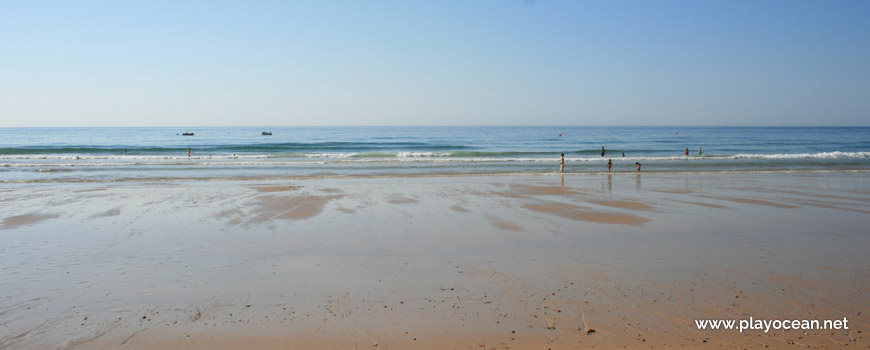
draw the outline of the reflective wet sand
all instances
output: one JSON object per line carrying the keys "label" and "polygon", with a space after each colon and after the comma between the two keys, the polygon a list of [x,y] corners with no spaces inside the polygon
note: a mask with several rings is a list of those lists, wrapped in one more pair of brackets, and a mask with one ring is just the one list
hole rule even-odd
{"label": "reflective wet sand", "polygon": [[[757,347],[799,346],[867,348],[870,307],[870,237],[867,214],[870,209],[870,176],[862,173],[799,174],[784,174],[451,177],[445,178],[361,178],[260,181],[10,185],[0,195],[0,348],[20,349],[161,348],[229,349],[233,348],[514,349]],[[850,331],[736,331],[695,329],[694,319],[743,319],[751,316],[757,319],[849,319]]]}

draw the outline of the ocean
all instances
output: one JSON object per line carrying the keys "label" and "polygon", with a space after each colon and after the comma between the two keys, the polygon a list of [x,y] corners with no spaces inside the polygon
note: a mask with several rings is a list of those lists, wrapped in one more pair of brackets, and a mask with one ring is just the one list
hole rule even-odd
{"label": "ocean", "polygon": [[[0,183],[161,181],[168,180],[286,179],[304,177],[528,174],[553,174],[559,172],[559,155],[565,153],[565,174],[596,174],[607,172],[606,161],[612,159],[614,174],[635,173],[635,162],[642,163],[642,173],[816,172],[837,171],[870,171],[870,127],[593,127],[571,126],[509,127],[475,126],[471,127],[148,127],[126,128],[0,128]],[[263,130],[272,132],[271,136],[262,135]]]}

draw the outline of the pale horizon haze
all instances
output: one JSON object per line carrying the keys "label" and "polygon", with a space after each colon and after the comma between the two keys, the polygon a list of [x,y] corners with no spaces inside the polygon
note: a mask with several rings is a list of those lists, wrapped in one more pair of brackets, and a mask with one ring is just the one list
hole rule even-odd
{"label": "pale horizon haze", "polygon": [[0,1],[0,127],[137,126],[259,126],[506,125],[870,126],[870,1],[490,1]]}

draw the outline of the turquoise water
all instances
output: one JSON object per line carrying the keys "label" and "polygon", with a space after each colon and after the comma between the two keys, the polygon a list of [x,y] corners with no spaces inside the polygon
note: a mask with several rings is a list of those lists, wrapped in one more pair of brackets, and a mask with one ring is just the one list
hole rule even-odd
{"label": "turquoise water", "polygon": [[[635,172],[635,162],[643,163],[643,172],[675,173],[686,172],[870,171],[870,128],[717,127],[480,127],[199,127],[177,128],[0,128],[0,182],[21,182],[107,181],[181,179],[284,178],[306,176],[500,174],[554,173],[558,171],[559,154],[565,153],[567,173],[598,173],[606,170],[607,159],[613,159],[613,172]],[[262,131],[272,131],[272,136],[261,135]],[[605,158],[600,155],[602,145],[606,151]],[[193,132],[194,136],[182,136],[183,132]],[[688,146],[689,156],[683,155]]]}

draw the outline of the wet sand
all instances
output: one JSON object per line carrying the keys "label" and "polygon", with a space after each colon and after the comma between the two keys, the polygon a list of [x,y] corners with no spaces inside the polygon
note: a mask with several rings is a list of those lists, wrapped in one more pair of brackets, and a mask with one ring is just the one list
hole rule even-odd
{"label": "wet sand", "polygon": [[[870,207],[870,175],[861,173],[787,174],[448,177],[444,178],[357,178],[268,181],[11,185],[0,196],[0,349],[240,349],[519,349],[716,348],[868,348],[870,325],[870,230],[867,226]],[[781,330],[773,331],[697,330],[694,319],[745,319],[751,316],[757,319],[848,319],[851,330]]]}
{"label": "wet sand", "polygon": [[28,213],[30,214],[25,214],[5,217],[0,224],[0,229],[11,229],[26,225],[32,225],[38,223],[42,221],[51,219],[59,217],[59,214],[50,214],[32,213]]}

